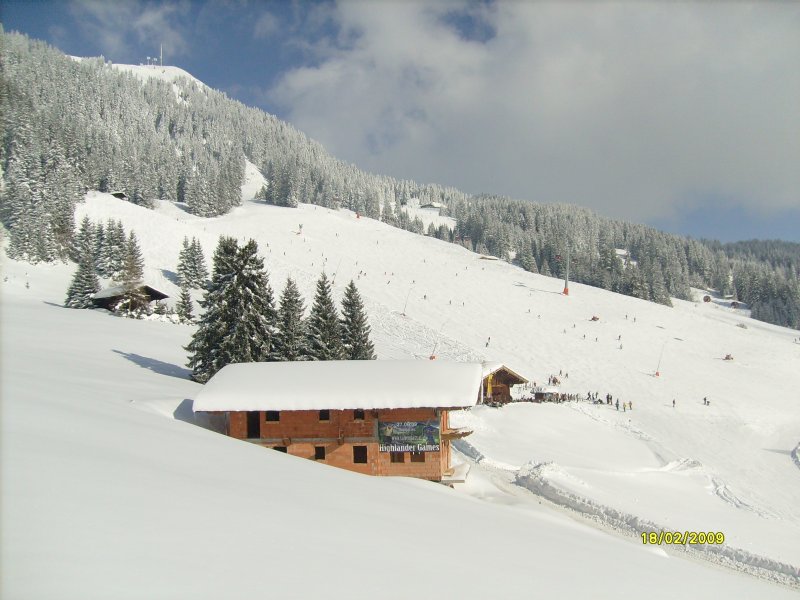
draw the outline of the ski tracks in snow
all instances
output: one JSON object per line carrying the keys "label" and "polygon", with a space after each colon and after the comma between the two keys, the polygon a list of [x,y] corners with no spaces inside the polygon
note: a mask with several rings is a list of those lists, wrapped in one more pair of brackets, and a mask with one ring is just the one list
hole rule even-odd
{"label": "ski tracks in snow", "polygon": [[[639,537],[644,531],[671,531],[673,529],[594,501],[559,487],[547,479],[548,474],[561,471],[554,462],[531,462],[518,469],[487,457],[465,439],[453,441],[453,447],[477,468],[489,474],[492,480],[510,483],[528,491],[556,508],[585,519],[595,526],[631,537]],[[705,560],[781,584],[800,589],[800,568],[743,550],[725,545],[692,544],[683,546],[664,546],[665,551],[683,553],[691,558]],[[722,481],[711,477],[715,491],[720,498],[738,508],[760,512],[737,498]],[[680,459],[669,463],[661,468],[671,471],[704,470],[703,464],[693,459]],[[498,489],[505,487],[498,485]]]}

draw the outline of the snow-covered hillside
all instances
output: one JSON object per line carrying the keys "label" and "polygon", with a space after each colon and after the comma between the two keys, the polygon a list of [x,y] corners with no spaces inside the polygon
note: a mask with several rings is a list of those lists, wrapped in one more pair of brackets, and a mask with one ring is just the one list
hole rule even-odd
{"label": "snow-covered hillside", "polygon": [[[452,419],[476,431],[460,447],[473,469],[467,484],[455,490],[417,481],[366,478],[241,443],[186,423],[198,385],[187,380],[184,349],[191,327],[116,318],[100,312],[60,308],[75,266],[20,264],[3,257],[2,310],[2,597],[217,597],[265,592],[290,597],[403,597],[424,588],[448,597],[482,598],[675,596],[790,597],[792,590],[710,564],[699,551],[688,556],[674,548],[646,546],[620,523],[641,522],[675,530],[722,531],[729,549],[742,549],[737,566],[791,584],[800,563],[800,471],[791,456],[800,439],[800,346],[793,331],[761,323],[718,305],[677,301],[672,309],[572,283],[565,298],[562,281],[528,273],[502,262],[482,260],[458,246],[418,236],[348,212],[307,205],[292,210],[250,201],[261,177],[250,167],[244,205],[223,217],[202,220],[167,202],[150,211],[99,193],[90,193],[75,217],[118,218],[140,238],[150,283],[175,297],[174,273],[183,236],[198,237],[209,261],[219,234],[257,239],[277,293],[291,274],[308,302],[322,268],[334,277],[337,296],[353,278],[364,297],[379,358],[440,358],[501,361],[538,384],[561,372],[564,393],[609,392],[634,410],[581,403],[475,408]],[[597,508],[591,520],[564,506]],[[733,551],[708,558],[719,563],[738,560]]]}
{"label": "snow-covered hillside", "polygon": [[120,71],[131,73],[142,81],[146,81],[150,79],[155,79],[168,82],[174,82],[182,77],[203,87],[206,85],[186,71],[176,66],[144,65],[133,65],[119,64],[113,63],[113,68]]}

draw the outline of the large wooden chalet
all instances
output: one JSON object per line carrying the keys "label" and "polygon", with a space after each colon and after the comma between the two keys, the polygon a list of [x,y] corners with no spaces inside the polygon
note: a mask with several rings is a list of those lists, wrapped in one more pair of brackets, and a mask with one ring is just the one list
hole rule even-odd
{"label": "large wooden chalet", "polygon": [[449,427],[449,411],[475,406],[481,396],[483,373],[482,364],[439,361],[402,361],[335,361],[240,363],[226,366],[210,379],[194,400],[193,411],[213,413],[224,417],[226,435],[283,452],[369,475],[409,476],[446,483],[464,482],[466,465],[452,466],[450,441],[469,434]]}

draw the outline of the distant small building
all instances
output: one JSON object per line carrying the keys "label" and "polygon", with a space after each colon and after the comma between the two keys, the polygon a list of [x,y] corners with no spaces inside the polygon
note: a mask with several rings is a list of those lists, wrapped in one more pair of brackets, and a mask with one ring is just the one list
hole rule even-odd
{"label": "distant small building", "polygon": [[123,191],[114,191],[109,193],[116,198],[123,200],[128,200],[128,198],[127,194]]}
{"label": "distant small building", "polygon": [[132,291],[138,291],[141,306],[148,304],[153,301],[158,301],[169,297],[168,295],[146,284],[140,283],[130,286],[121,285],[107,288],[96,293],[93,297],[93,302],[96,307],[112,310]]}
{"label": "distant small building", "polygon": [[531,388],[534,402],[550,402],[557,401],[560,395],[560,388],[553,386],[536,386]]}
{"label": "distant small building", "polygon": [[710,302],[711,302],[711,298],[709,295],[705,295],[703,298],[703,302],[707,303]]}
{"label": "distant small building", "polygon": [[467,464],[452,466],[450,441],[472,433],[449,427],[449,411],[475,406],[481,392],[482,366],[476,363],[401,360],[397,361],[328,361],[243,363],[227,365],[209,380],[194,400],[192,410],[222,416],[226,435],[268,448],[368,475],[410,476],[449,484],[465,481]]}
{"label": "distant small building", "polygon": [[515,385],[528,383],[527,379],[519,375],[509,368],[501,363],[497,362],[484,362],[482,365],[482,398],[481,402],[485,404],[505,404],[512,401],[511,392],[511,388]]}

